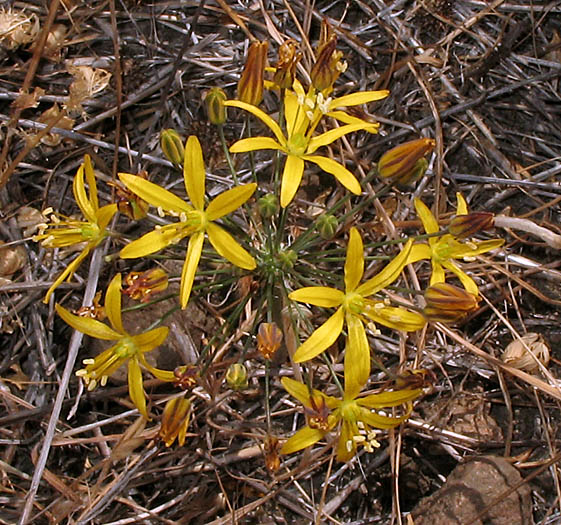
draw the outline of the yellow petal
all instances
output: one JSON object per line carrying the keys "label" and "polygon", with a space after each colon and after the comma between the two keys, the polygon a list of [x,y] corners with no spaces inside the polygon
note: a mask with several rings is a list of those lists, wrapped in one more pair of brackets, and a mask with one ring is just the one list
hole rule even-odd
{"label": "yellow petal", "polygon": [[[442,266],[455,274],[461,282],[464,287],[466,291],[478,297],[479,293],[478,287],[474,280],[454,263],[450,261],[446,262],[442,262]],[[431,277],[431,285],[434,284]],[[444,282],[443,280],[438,282]]]}
{"label": "yellow petal", "polygon": [[364,270],[363,244],[361,236],[356,228],[352,227],[350,231],[350,236],[347,251],[344,269],[345,289],[347,293],[354,291],[362,278]]}
{"label": "yellow petal", "polygon": [[400,253],[379,273],[359,286],[355,291],[364,297],[366,297],[375,293],[376,293],[395,281],[401,273],[407,261],[412,245],[412,240],[409,240],[402,249]]}
{"label": "yellow petal", "polygon": [[150,419],[147,412],[146,405],[146,400],[143,388],[142,373],[140,366],[135,356],[128,361],[128,376],[129,394],[133,403],[139,411],[146,419]]}
{"label": "yellow petal", "polygon": [[142,353],[138,357],[141,364],[145,368],[155,377],[160,380],[166,382],[174,382],[178,379],[173,371],[164,370],[151,366],[146,359]]}
{"label": "yellow petal", "polygon": [[204,208],[205,182],[206,176],[202,150],[199,140],[196,136],[192,135],[188,138],[184,152],[184,161],[183,172],[185,185],[187,193],[194,207],[201,212]]}
{"label": "yellow petal", "polygon": [[121,274],[119,273],[114,276],[109,285],[105,297],[105,310],[108,318],[114,330],[121,334],[126,334],[122,324],[121,309]]}
{"label": "yellow petal", "polygon": [[[87,196],[85,188],[84,175],[85,164],[81,164],[73,181],[73,192],[76,201],[85,218],[90,222],[95,222],[95,212],[97,208],[94,208]],[[86,154],[86,156],[89,161],[89,157]],[[95,186],[95,179],[94,181],[94,188]],[[91,194],[91,187],[90,192]]]}
{"label": "yellow petal", "polygon": [[[434,260],[431,261],[432,270],[430,282],[430,286],[436,284],[445,282],[445,272],[442,265],[438,262]],[[453,266],[453,263],[449,264]]]}
{"label": "yellow petal", "polygon": [[344,396],[346,400],[352,399],[356,398],[367,381],[370,374],[371,365],[370,360],[370,351],[363,323],[359,318],[351,314],[346,314],[346,321],[348,332],[348,338],[346,346],[344,362],[345,392]]}
{"label": "yellow petal", "polygon": [[245,110],[251,113],[256,117],[260,119],[274,134],[280,144],[284,147],[286,147],[286,140],[279,125],[272,118],[257,107],[243,102],[239,101],[230,100],[225,102],[224,105],[227,106],[237,107],[241,109]]}
{"label": "yellow petal", "polygon": [[50,297],[54,291],[66,278],[70,279],[81,263],[86,257],[89,253],[92,248],[88,245],[65,269],[56,279],[48,290],[42,302],[46,304],[49,302]]}
{"label": "yellow petal", "polygon": [[201,255],[204,241],[204,232],[200,232],[193,234],[189,240],[185,262],[183,266],[181,279],[180,292],[180,300],[181,308],[185,309],[188,302]]}
{"label": "yellow petal", "polygon": [[302,179],[304,168],[304,161],[300,158],[293,155],[288,155],[283,172],[281,186],[281,193],[280,204],[284,209],[292,201],[300,185]]}
{"label": "yellow petal", "polygon": [[463,243],[463,246],[461,250],[454,250],[454,258],[472,257],[501,247],[505,243],[504,239],[495,239],[491,240],[483,241],[471,243]]}
{"label": "yellow petal", "polygon": [[280,451],[281,454],[290,454],[311,446],[321,440],[324,436],[325,432],[305,426],[298,431],[284,443]]}
{"label": "yellow petal", "polygon": [[430,246],[425,243],[417,243],[412,246],[407,259],[406,264],[414,263],[420,260],[431,259],[432,255],[432,251]]}
{"label": "yellow petal", "polygon": [[351,124],[332,129],[318,136],[314,137],[310,140],[306,154],[313,154],[319,147],[328,145],[345,135],[352,132],[364,129],[371,126],[371,124],[360,123],[358,124]]}
{"label": "yellow petal", "polygon": [[394,407],[405,403],[414,400],[422,394],[422,389],[412,389],[414,390],[405,389],[391,392],[383,392],[366,396],[362,398],[357,399],[357,403],[358,405],[372,409],[379,409],[387,407]]}
{"label": "yellow petal", "polygon": [[100,229],[101,230],[105,230],[114,215],[117,211],[117,204],[108,204],[99,209],[96,213],[95,221]]}
{"label": "yellow petal", "polygon": [[359,124],[364,126],[364,130],[370,133],[377,133],[380,126],[380,124],[376,122],[369,122],[354,116],[350,115],[343,111],[329,111],[325,116],[331,117],[345,124]]}
{"label": "yellow petal", "polygon": [[377,91],[360,91],[346,95],[333,99],[329,105],[329,109],[354,106],[385,98],[391,93],[387,90],[379,90]]}
{"label": "yellow petal", "polygon": [[287,377],[281,377],[281,383],[285,389],[291,396],[295,398],[303,404],[306,408],[311,408],[311,404],[310,399],[311,395],[316,395],[323,396],[320,391],[311,390],[308,386],[301,382]]}
{"label": "yellow petal", "polygon": [[55,308],[59,316],[69,325],[80,332],[95,338],[105,340],[118,340],[122,338],[122,335],[103,323],[94,319],[78,316],[71,313],[59,304],[55,304]]}
{"label": "yellow petal", "polygon": [[374,322],[396,330],[401,330],[409,332],[421,329],[426,323],[425,318],[420,314],[397,307],[386,306],[381,302],[377,302],[378,308],[369,308],[364,310],[363,314]]}
{"label": "yellow petal", "polygon": [[311,304],[322,307],[337,307],[341,305],[344,299],[345,295],[342,291],[328,287],[318,286],[316,287],[305,287],[292,292],[288,296],[290,300]]}
{"label": "yellow petal", "polygon": [[344,318],[343,308],[339,308],[328,320],[313,332],[310,336],[295,352],[293,359],[296,363],[307,361],[315,357],[331,346],[338,338],[343,328]]}
{"label": "yellow petal", "polygon": [[417,213],[422,222],[424,228],[426,233],[430,234],[435,233],[439,231],[439,226],[434,216],[428,207],[419,199],[415,197],[414,203]]}
{"label": "yellow petal", "polygon": [[230,213],[238,208],[248,200],[257,188],[257,183],[252,183],[235,187],[225,191],[216,197],[211,201],[206,209],[206,214],[208,221],[214,221]]}
{"label": "yellow petal", "polygon": [[356,195],[360,195],[361,191],[360,184],[353,174],[342,165],[335,160],[325,157],[309,155],[305,155],[302,159],[315,163],[326,172],[332,174],[343,186]]}
{"label": "yellow petal", "polygon": [[172,243],[176,243],[189,234],[187,230],[182,234],[181,228],[174,224],[171,224],[154,230],[135,240],[126,245],[120,252],[120,257],[124,259],[142,257],[159,251],[166,247]]}
{"label": "yellow petal", "polygon": [[238,153],[262,150],[267,149],[286,151],[286,149],[274,139],[269,137],[254,137],[250,138],[242,139],[233,144],[229,149],[231,153]]}
{"label": "yellow petal", "polygon": [[210,241],[215,250],[223,257],[238,267],[249,270],[255,269],[256,265],[256,261],[229,233],[219,226],[213,223],[208,223],[206,230]]}
{"label": "yellow petal", "polygon": [[165,327],[159,327],[134,336],[131,338],[141,353],[148,352],[159,346],[164,342],[167,337],[169,332],[169,328]]}
{"label": "yellow petal", "polygon": [[186,212],[192,209],[185,201],[172,193],[156,184],[134,175],[125,173],[118,173],[119,178],[128,189],[153,206],[178,213]]}
{"label": "yellow petal", "polygon": [[468,213],[468,208],[466,200],[460,192],[456,193],[457,200],[457,204],[456,215],[467,215]]}
{"label": "yellow petal", "polygon": [[386,429],[394,428],[406,420],[409,416],[409,414],[399,417],[395,417],[383,416],[375,413],[369,412],[365,412],[362,417],[362,420],[368,425],[373,428]]}
{"label": "yellow petal", "polygon": [[285,118],[288,136],[291,137],[295,134],[299,133],[304,134],[310,122],[305,110],[298,102],[298,96],[288,89],[285,94],[284,106],[285,112]]}
{"label": "yellow petal", "polygon": [[343,420],[341,426],[340,435],[337,446],[337,453],[336,460],[342,462],[346,462],[353,458],[356,453],[356,449],[357,447],[355,441],[352,439],[354,435],[358,435],[358,429],[355,422],[354,424],[347,420]]}
{"label": "yellow petal", "polygon": [[95,175],[89,154],[85,154],[84,159],[84,169],[86,180],[88,184],[89,188],[89,201],[95,212],[99,207],[97,189]]}

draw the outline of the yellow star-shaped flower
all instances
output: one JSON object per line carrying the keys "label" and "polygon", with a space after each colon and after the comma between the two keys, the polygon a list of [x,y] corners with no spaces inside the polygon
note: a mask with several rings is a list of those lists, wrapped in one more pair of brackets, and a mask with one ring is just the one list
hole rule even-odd
{"label": "yellow star-shaped flower", "polygon": [[181,308],[185,308],[189,298],[202,251],[205,234],[217,252],[232,263],[244,269],[252,270],[257,266],[254,258],[227,232],[214,222],[222,217],[234,211],[249,199],[256,189],[255,183],[234,187],[213,198],[205,209],[205,170],[201,146],[196,136],[190,136],[185,147],[183,171],[185,187],[193,206],[189,205],[179,197],[155,184],[131,174],[119,173],[119,178],[128,189],[152,205],[178,218],[178,222],[159,227],[127,245],[119,252],[122,258],[138,258],[157,252],[169,245],[178,243],[185,237],[190,236],[181,278],[180,295]]}
{"label": "yellow star-shaped flower", "polygon": [[[481,241],[459,241],[452,235],[448,233],[440,237],[432,237],[428,239],[428,243],[416,243],[412,247],[407,260],[407,264],[427,259],[431,260],[432,270],[430,286],[445,282],[445,270],[449,270],[457,276],[466,290],[477,297],[479,293],[477,285],[473,279],[468,275],[456,264],[455,260],[473,257],[497,248],[504,244],[504,239]],[[437,220],[426,205],[419,199],[415,199],[415,208],[427,234],[433,234],[440,231]],[[466,201],[461,194],[457,192],[457,217],[468,213]]]}

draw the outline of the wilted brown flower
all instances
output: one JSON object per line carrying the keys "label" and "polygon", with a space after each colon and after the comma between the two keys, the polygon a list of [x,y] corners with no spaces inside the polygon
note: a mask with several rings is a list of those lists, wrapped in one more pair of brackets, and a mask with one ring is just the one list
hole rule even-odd
{"label": "wilted brown flower", "polygon": [[245,67],[238,83],[237,91],[239,100],[246,103],[256,106],[260,103],[263,97],[264,79],[264,72],[267,59],[268,41],[256,42],[251,44],[248,51],[248,55]]}
{"label": "wilted brown flower", "polygon": [[451,221],[449,227],[449,232],[458,239],[464,239],[472,237],[476,233],[480,231],[489,229],[494,226],[494,214],[490,212],[484,212],[471,212],[467,214],[454,217]]}
{"label": "wilted brown flower", "polygon": [[297,42],[292,39],[288,39],[279,47],[279,57],[273,77],[273,83],[280,88],[285,89],[291,89],[294,79],[296,67],[302,57],[302,53],[297,51]]}
{"label": "wilted brown flower", "polygon": [[257,345],[259,351],[265,359],[271,359],[279,348],[282,342],[283,336],[282,332],[275,323],[261,323],[259,327],[257,338]]}
{"label": "wilted brown flower", "polygon": [[149,302],[155,294],[159,293],[166,290],[168,286],[168,277],[165,271],[159,267],[141,272],[131,272],[125,277],[124,282],[128,287],[123,290],[123,294],[127,295],[133,299],[138,300],[143,303]]}
{"label": "wilted brown flower", "polygon": [[186,433],[190,418],[190,410],[191,404],[189,400],[182,397],[172,399],[167,402],[163,412],[161,426],[159,432],[159,436],[164,442],[166,447],[170,447],[176,439],[181,447],[185,441]]}
{"label": "wilted brown flower", "polygon": [[463,318],[470,312],[475,310],[478,306],[479,298],[463,289],[447,283],[438,283],[429,287],[424,294],[426,306],[423,310],[423,314],[427,320],[435,322],[441,322],[448,323],[460,321]]}
{"label": "wilted brown flower", "polygon": [[424,174],[429,163],[423,157],[433,149],[436,143],[432,138],[422,138],[401,144],[385,152],[380,159],[377,166],[379,176],[383,179],[389,179],[404,185],[414,181]]}

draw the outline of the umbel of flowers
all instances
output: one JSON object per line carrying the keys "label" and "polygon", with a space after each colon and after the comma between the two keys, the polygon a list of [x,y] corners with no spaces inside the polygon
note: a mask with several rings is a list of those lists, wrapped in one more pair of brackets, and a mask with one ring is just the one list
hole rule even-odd
{"label": "umbel of flowers", "polygon": [[[181,197],[139,174],[119,173],[119,204],[99,205],[95,175],[87,154],[73,181],[73,193],[82,217],[76,219],[53,213],[35,239],[48,248],[79,247],[80,253],[50,286],[45,302],[64,279],[72,276],[84,258],[107,238],[121,242],[121,259],[145,259],[160,253],[165,257],[170,246],[184,258],[180,277],[179,307],[187,308],[201,261],[206,257],[205,239],[231,272],[247,271],[257,293],[239,299],[248,310],[236,307],[224,326],[244,334],[249,330],[261,357],[267,364],[285,354],[279,350],[288,338],[303,341],[291,357],[294,366],[310,372],[319,360],[330,366],[333,353],[326,353],[340,338],[344,338],[343,387],[332,369],[333,381],[320,386],[311,372],[303,383],[285,376],[279,383],[303,405],[306,422],[280,449],[286,455],[334,437],[338,460],[347,462],[362,448],[370,451],[379,445],[380,431],[404,423],[423,389],[407,383],[362,394],[370,379],[372,362],[369,338],[377,336],[380,328],[407,333],[421,329],[429,322],[457,322],[476,309],[479,301],[477,284],[458,262],[500,247],[503,240],[470,241],[466,224],[467,204],[458,193],[457,215],[449,231],[441,231],[438,220],[419,198],[413,202],[428,238],[424,243],[402,237],[400,250],[374,275],[365,279],[365,250],[360,230],[352,225],[354,202],[359,202],[362,184],[342,158],[333,158],[327,147],[351,133],[363,131],[375,136],[380,125],[370,119],[359,118],[353,108],[384,99],[389,91],[357,91],[334,97],[334,84],[347,67],[336,47],[337,37],[325,23],[307,86],[294,77],[301,55],[294,40],[282,45],[277,68],[267,68],[268,42],[257,42],[250,46],[247,63],[238,86],[238,100],[228,100],[225,92],[215,87],[206,97],[210,119],[221,130],[227,123],[226,107],[241,108],[269,130],[262,136],[246,136],[229,145],[222,141],[234,182],[239,179],[229,155],[272,150],[282,163],[269,182],[252,172],[254,183],[237,184],[212,198],[207,197],[205,164],[199,139],[192,135],[184,142],[176,130],[164,130],[161,137],[161,149],[181,173],[186,194]],[[190,388],[197,384],[198,371],[214,366],[212,354],[202,352],[204,362],[186,365],[175,371],[157,369],[148,362],[146,354],[164,343],[169,328],[155,325],[136,335],[125,330],[121,311],[122,292],[143,305],[168,287],[168,277],[162,269],[130,273],[124,280],[129,289],[121,292],[121,274],[114,275],[106,289],[104,309],[97,305],[95,312],[105,311],[109,323],[78,315],[57,304],[56,311],[68,325],[92,337],[111,342],[108,348],[95,357],[83,360],[85,366],[76,373],[91,390],[105,384],[118,367],[127,364],[130,399],[146,419],[152,412],[143,385],[143,371],[163,381]],[[326,220],[317,222],[319,233],[311,227],[292,246],[288,240],[294,235],[286,221],[302,181],[310,165],[332,175],[350,194],[344,197],[350,212],[337,215],[337,206],[326,210]],[[381,180],[407,185],[426,173],[434,139],[422,138],[399,145],[384,154],[375,169]],[[203,401],[173,396],[164,409],[160,436],[166,446],[185,443],[189,422],[197,417],[197,404]],[[432,277],[419,301],[406,309],[394,291],[391,301],[383,291],[398,283],[406,265],[430,260]],[[307,248],[324,239],[336,239],[341,226],[349,233],[342,272],[326,271],[320,257],[314,259]],[[309,337],[283,332],[273,320],[288,311],[291,327],[299,326],[297,302],[332,310],[324,323],[309,330]],[[164,222],[132,241],[125,240],[107,227],[118,210],[139,223],[147,220],[146,211],[150,204]],[[245,349],[224,368],[224,379],[233,390],[244,390],[251,380]],[[267,113],[260,108],[265,88],[278,91],[279,111]],[[254,318],[253,329],[241,324],[241,311]],[[447,283],[447,271],[459,279],[462,289]],[[260,198],[258,207],[250,200],[256,192]],[[478,224],[489,224],[487,215],[478,218]],[[242,234],[234,239],[236,221]],[[271,71],[271,80],[265,81],[266,72]],[[139,213],[124,213],[132,207]]]}

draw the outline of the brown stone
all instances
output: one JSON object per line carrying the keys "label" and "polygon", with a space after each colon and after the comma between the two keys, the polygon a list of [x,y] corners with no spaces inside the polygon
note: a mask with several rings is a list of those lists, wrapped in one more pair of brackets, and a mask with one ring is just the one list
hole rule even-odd
{"label": "brown stone", "polygon": [[529,486],[525,484],[515,490],[507,491],[522,480],[518,471],[501,457],[483,456],[457,466],[449,476],[444,486],[432,495],[422,500],[412,512],[415,525],[508,525],[533,525],[532,506]]}

